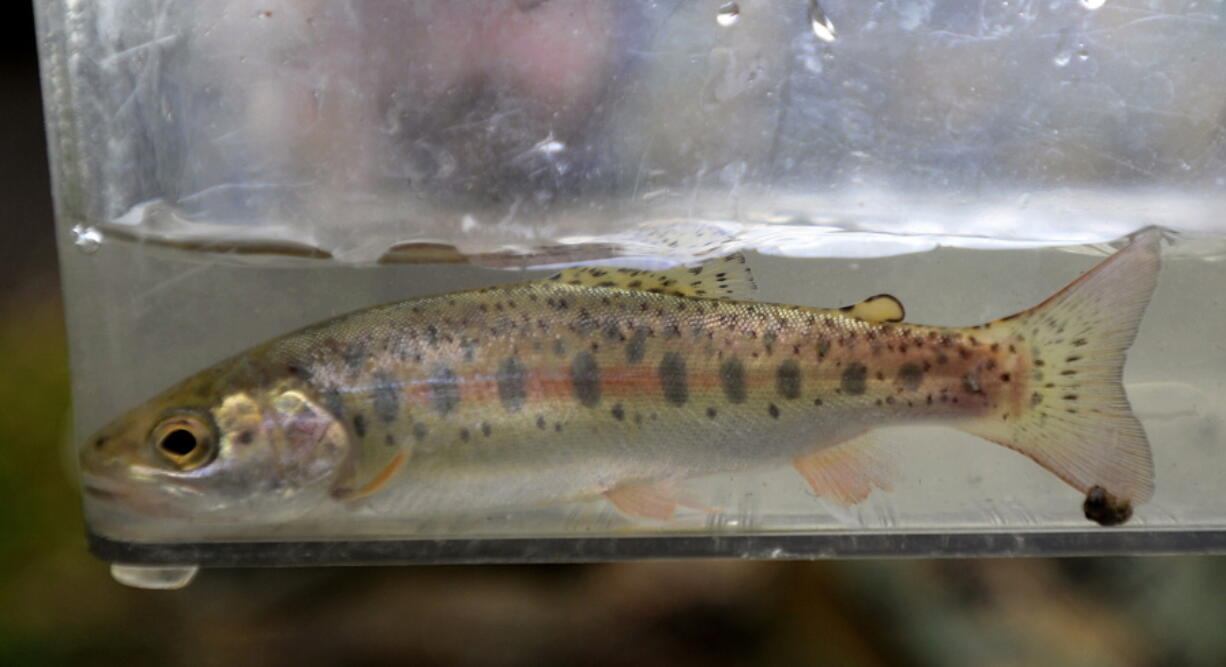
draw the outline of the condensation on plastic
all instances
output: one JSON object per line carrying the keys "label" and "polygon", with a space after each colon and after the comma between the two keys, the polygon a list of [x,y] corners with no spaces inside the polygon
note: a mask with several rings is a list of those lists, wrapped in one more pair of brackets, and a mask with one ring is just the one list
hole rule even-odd
{"label": "condensation on plastic", "polygon": [[[84,233],[227,252],[226,258],[296,255],[359,263],[438,257],[439,245],[457,257],[499,263],[509,254],[535,263],[622,254],[692,258],[744,246],[789,256],[868,256],[925,250],[939,245],[994,247],[1104,242],[1152,223],[1187,232],[1222,232],[1226,189],[1223,6],[1220,2],[1155,3],[1138,0],[857,1],[747,0],[735,3],[586,0],[416,0],[400,4],[323,1],[41,0],[39,4],[47,100],[62,209]],[[669,247],[649,230],[678,222],[716,224],[725,236],[717,243]]]}

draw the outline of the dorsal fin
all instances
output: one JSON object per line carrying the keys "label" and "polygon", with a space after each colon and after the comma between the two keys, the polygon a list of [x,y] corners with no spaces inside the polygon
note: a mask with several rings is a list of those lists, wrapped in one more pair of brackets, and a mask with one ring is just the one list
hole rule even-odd
{"label": "dorsal fin", "polygon": [[680,267],[664,271],[653,271],[625,268],[590,266],[568,268],[548,278],[548,280],[578,286],[625,289],[673,295],[729,299],[744,297],[756,289],[756,284],[742,254],[737,253],[693,267]]}
{"label": "dorsal fin", "polygon": [[901,302],[894,296],[887,294],[878,294],[855,304],[845,306],[839,309],[841,311],[868,322],[878,323],[891,322],[901,322],[905,317],[905,310]]}

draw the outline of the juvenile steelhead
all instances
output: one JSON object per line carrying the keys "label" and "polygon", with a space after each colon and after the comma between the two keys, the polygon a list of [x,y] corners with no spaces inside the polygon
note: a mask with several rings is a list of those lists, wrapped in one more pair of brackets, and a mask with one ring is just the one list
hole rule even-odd
{"label": "juvenile steelhead", "polygon": [[854,503],[886,483],[882,459],[856,438],[874,427],[916,422],[945,423],[1023,453],[1085,495],[1085,515],[1103,524],[1122,523],[1152,492],[1152,464],[1145,432],[1132,413],[1120,381],[1125,357],[1156,282],[1160,257],[1157,234],[1146,233],[1037,307],[972,328],[948,328],[902,323],[902,305],[886,294],[846,308],[830,310],[732,300],[753,285],[739,255],[699,267],[657,273],[625,269],[571,268],[549,280],[414,299],[346,315],[279,338],[205,370],[122,417],[83,445],[82,465],[87,493],[128,512],[189,516],[200,521],[293,518],[328,503],[376,506],[389,517],[525,508],[605,496],[626,514],[666,520],[676,508],[675,481],[715,473],[791,464],[823,496]]}

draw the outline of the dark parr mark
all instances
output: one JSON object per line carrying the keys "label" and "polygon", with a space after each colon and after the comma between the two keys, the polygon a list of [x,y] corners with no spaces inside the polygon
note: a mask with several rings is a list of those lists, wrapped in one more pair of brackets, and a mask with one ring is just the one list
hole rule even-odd
{"label": "dark parr mark", "polygon": [[488,437],[492,434],[492,429],[491,425],[487,422],[482,422],[480,425],[481,433],[482,431],[483,436]]}
{"label": "dark parr mark", "polygon": [[911,363],[906,363],[899,368],[898,374],[898,378],[904,389],[914,391],[921,385],[923,377],[923,372],[917,364]]}
{"label": "dark parr mark", "polygon": [[847,366],[842,375],[841,382],[841,387],[844,392],[850,395],[860,395],[865,393],[867,387],[866,383],[867,369],[864,364],[857,362],[852,362]]}
{"label": "dark parr mark", "polygon": [[708,407],[706,410],[706,414],[708,418],[713,419],[717,416],[717,409],[713,407]]}
{"label": "dark parr mark", "polygon": [[683,357],[674,352],[668,352],[664,356],[658,368],[658,372],[665,399],[670,403],[679,406],[684,405],[688,400],[688,383],[686,363]]}
{"label": "dark parr mark", "polygon": [[795,399],[799,397],[801,392],[801,371],[799,366],[794,360],[788,360],[783,362],[778,366],[776,376],[776,386],[778,394],[787,399]]}
{"label": "dark parr mark", "polygon": [[721,384],[728,401],[734,404],[742,403],[746,400],[747,394],[745,372],[742,362],[737,357],[732,357],[723,363],[720,368],[720,378]]}
{"label": "dark parr mark", "polygon": [[626,356],[628,364],[636,364],[642,361],[645,354],[647,337],[645,329],[636,329],[626,346]]}
{"label": "dark parr mark", "polygon": [[374,389],[373,403],[375,415],[384,422],[391,422],[396,420],[399,412],[401,391],[399,382],[390,374],[386,372],[380,372],[375,375],[376,383]]}
{"label": "dark parr mark", "polygon": [[594,407],[600,402],[601,392],[601,379],[599,367],[593,355],[589,352],[584,351],[575,355],[571,368],[571,377],[573,393],[578,401],[586,407]]}
{"label": "dark parr mark", "polygon": [[519,411],[523,406],[526,400],[526,388],[525,383],[527,370],[521,361],[516,357],[512,356],[502,362],[496,372],[496,382],[500,400],[505,409],[511,412]]}
{"label": "dark parr mark", "polygon": [[432,405],[437,412],[445,415],[451,412],[458,404],[460,400],[460,391],[457,376],[451,368],[444,366],[437,367],[428,379]]}
{"label": "dark parr mark", "polygon": [[356,435],[360,438],[365,437],[367,431],[365,417],[361,414],[355,414],[352,419],[352,424]]}
{"label": "dark parr mark", "polygon": [[780,414],[780,410],[774,403],[770,403],[768,407],[768,412],[772,418],[779,418]]}
{"label": "dark parr mark", "polygon": [[613,406],[611,410],[612,415],[616,420],[620,421],[624,420],[625,414],[623,406],[619,403]]}

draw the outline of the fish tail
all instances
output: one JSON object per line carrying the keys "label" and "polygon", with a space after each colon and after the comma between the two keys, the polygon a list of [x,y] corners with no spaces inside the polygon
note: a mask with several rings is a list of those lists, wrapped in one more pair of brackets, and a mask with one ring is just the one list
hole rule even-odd
{"label": "fish tail", "polygon": [[1086,495],[1084,507],[1087,518],[1108,526],[1128,520],[1133,505],[1149,500],[1153,491],[1153,463],[1145,431],[1131,409],[1122,382],[1126,352],[1133,342],[1145,309],[1156,286],[1160,263],[1159,233],[1148,230],[1138,235],[1133,242],[1039,305],[1008,318],[988,324],[990,329],[1017,343],[1020,352],[1029,351],[1028,364],[1020,368],[1025,380],[1014,385],[1013,408],[1004,420],[999,413],[959,425],[962,429],[1023,453]]}

